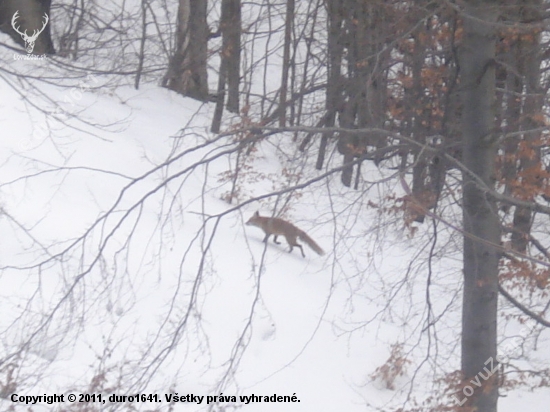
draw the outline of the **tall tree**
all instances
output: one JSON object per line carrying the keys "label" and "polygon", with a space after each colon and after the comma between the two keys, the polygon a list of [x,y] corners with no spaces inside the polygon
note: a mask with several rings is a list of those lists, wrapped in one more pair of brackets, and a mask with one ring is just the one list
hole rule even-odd
{"label": "tall tree", "polygon": [[[503,59],[506,63],[504,77],[506,81],[504,85],[508,93],[502,97],[503,102],[502,106],[506,108],[504,127],[506,131],[512,133],[512,137],[506,137],[504,145],[505,153],[501,175],[504,181],[506,193],[524,200],[534,201],[537,195],[544,193],[544,178],[548,176],[542,161],[541,150],[544,144],[541,140],[542,135],[540,127],[545,125],[543,111],[544,101],[543,97],[545,92],[541,84],[541,28],[529,23],[542,21],[543,0],[523,0],[518,2],[517,7],[508,9],[504,18],[514,24],[513,28],[505,31],[507,41],[501,46]],[[528,246],[533,218],[533,212],[527,207],[515,206],[512,226],[511,245],[514,250],[525,253]]]}
{"label": "tall tree", "polygon": [[203,101],[207,101],[209,97],[207,75],[207,48],[209,33],[207,22],[207,0],[180,0],[178,9],[176,43],[176,50],[170,60],[168,71],[163,81],[164,86],[184,95]]}
{"label": "tall tree", "polygon": [[216,106],[212,122],[211,131],[217,134],[220,130],[224,103],[225,103],[226,87],[228,96],[227,108],[230,112],[239,113],[240,60],[241,46],[241,0],[223,0],[221,6],[221,15],[219,32],[222,37],[222,46],[220,54],[220,63],[217,92],[216,95]]}
{"label": "tall tree", "polygon": [[291,61],[290,60],[290,50],[292,39],[292,32],[294,24],[295,0],[287,0],[286,10],[284,42],[283,53],[282,74],[280,93],[280,110],[279,125],[284,127],[286,123],[286,108],[285,110],[288,90],[288,81]]}
{"label": "tall tree", "polygon": [[[462,96],[462,158],[467,170],[463,171],[463,208],[464,242],[463,268],[464,278],[462,334],[462,358],[461,369],[466,382],[481,374],[492,359],[496,363],[497,347],[498,268],[500,254],[497,248],[500,240],[500,224],[494,199],[488,197],[484,187],[495,188],[495,161],[497,153],[497,141],[494,128],[495,122],[494,106],[495,100],[495,55],[496,43],[495,28],[499,10],[500,0],[487,1],[468,0],[463,11],[464,35],[459,56]],[[481,384],[467,400],[467,406],[479,412],[497,412],[497,374],[493,374],[485,380],[481,379]]]}
{"label": "tall tree", "polygon": [[226,60],[226,69],[228,93],[227,109],[231,112],[238,113],[239,109],[239,95],[240,73],[241,31],[241,0],[222,0],[222,58]]}
{"label": "tall tree", "polygon": [[[326,103],[326,113],[323,119],[324,126],[332,126],[337,115],[339,126],[348,129],[371,127],[379,127],[383,124],[386,107],[388,58],[390,49],[387,44],[393,33],[387,23],[394,7],[379,1],[367,2],[359,0],[326,0],[328,15],[328,61]],[[346,166],[342,170],[341,181],[346,187],[351,185],[354,167],[348,163],[365,154],[369,145],[380,147],[385,144],[384,138],[373,135],[362,135],[339,132],[337,148],[343,156],[343,162]],[[316,168],[321,168],[328,137],[324,135]]]}

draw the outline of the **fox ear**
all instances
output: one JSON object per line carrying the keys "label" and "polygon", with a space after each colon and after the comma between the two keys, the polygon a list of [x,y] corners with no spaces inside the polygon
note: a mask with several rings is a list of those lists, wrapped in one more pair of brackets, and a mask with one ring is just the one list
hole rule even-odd
{"label": "fox ear", "polygon": [[259,217],[260,215],[259,216],[259,211],[257,211],[254,213],[254,217]]}

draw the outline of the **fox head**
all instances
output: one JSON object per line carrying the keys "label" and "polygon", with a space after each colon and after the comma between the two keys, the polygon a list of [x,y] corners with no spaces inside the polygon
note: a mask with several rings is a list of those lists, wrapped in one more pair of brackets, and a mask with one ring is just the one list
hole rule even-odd
{"label": "fox head", "polygon": [[259,211],[256,211],[253,215],[246,223],[246,225],[253,226],[259,221],[260,215],[259,216]]}

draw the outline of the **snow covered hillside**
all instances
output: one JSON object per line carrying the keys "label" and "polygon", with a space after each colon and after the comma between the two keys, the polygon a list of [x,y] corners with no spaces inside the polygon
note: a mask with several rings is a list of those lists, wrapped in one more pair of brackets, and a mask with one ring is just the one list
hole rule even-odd
{"label": "snow covered hillside", "polygon": [[[364,165],[364,185],[359,192],[341,187],[335,175],[304,185],[324,172],[315,170],[313,160],[297,149],[290,134],[279,133],[253,144],[243,161],[238,135],[216,136],[208,132],[213,108],[151,84],[135,89],[104,86],[109,76],[93,76],[62,80],[66,87],[31,79],[19,81],[10,73],[0,72],[0,208],[0,360],[0,411],[328,411],[394,411],[408,400],[407,409],[431,395],[438,400],[462,393],[448,391],[445,382],[433,379],[459,368],[461,280],[460,235],[442,222],[437,255],[429,258],[435,240],[427,224],[406,227],[402,211],[388,207],[388,198],[402,196],[404,190],[389,178],[396,170]],[[264,244],[262,230],[244,224],[256,210],[269,217],[274,210],[285,210],[282,217],[307,232],[327,253],[321,257],[304,245],[305,259],[296,249],[289,255],[286,242]],[[550,399],[549,394],[512,392],[500,401],[500,411],[511,412],[521,407],[540,412]],[[63,69],[46,62],[21,62],[19,70],[50,72],[62,79]],[[49,403],[29,396],[63,394],[63,402]],[[451,224],[457,212],[450,203],[446,212]],[[96,395],[81,404],[79,394]],[[66,111],[51,114],[61,104]],[[286,190],[304,184],[303,190]],[[431,296],[425,299],[428,282]],[[78,395],[72,404],[68,395]]]}

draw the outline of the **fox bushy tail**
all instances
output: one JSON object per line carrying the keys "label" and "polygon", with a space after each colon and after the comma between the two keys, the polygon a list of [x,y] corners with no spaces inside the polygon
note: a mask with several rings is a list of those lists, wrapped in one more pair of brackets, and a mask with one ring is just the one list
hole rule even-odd
{"label": "fox bushy tail", "polygon": [[298,232],[298,237],[302,240],[314,251],[319,255],[324,255],[325,253],[323,249],[310,237],[304,231],[300,230]]}

